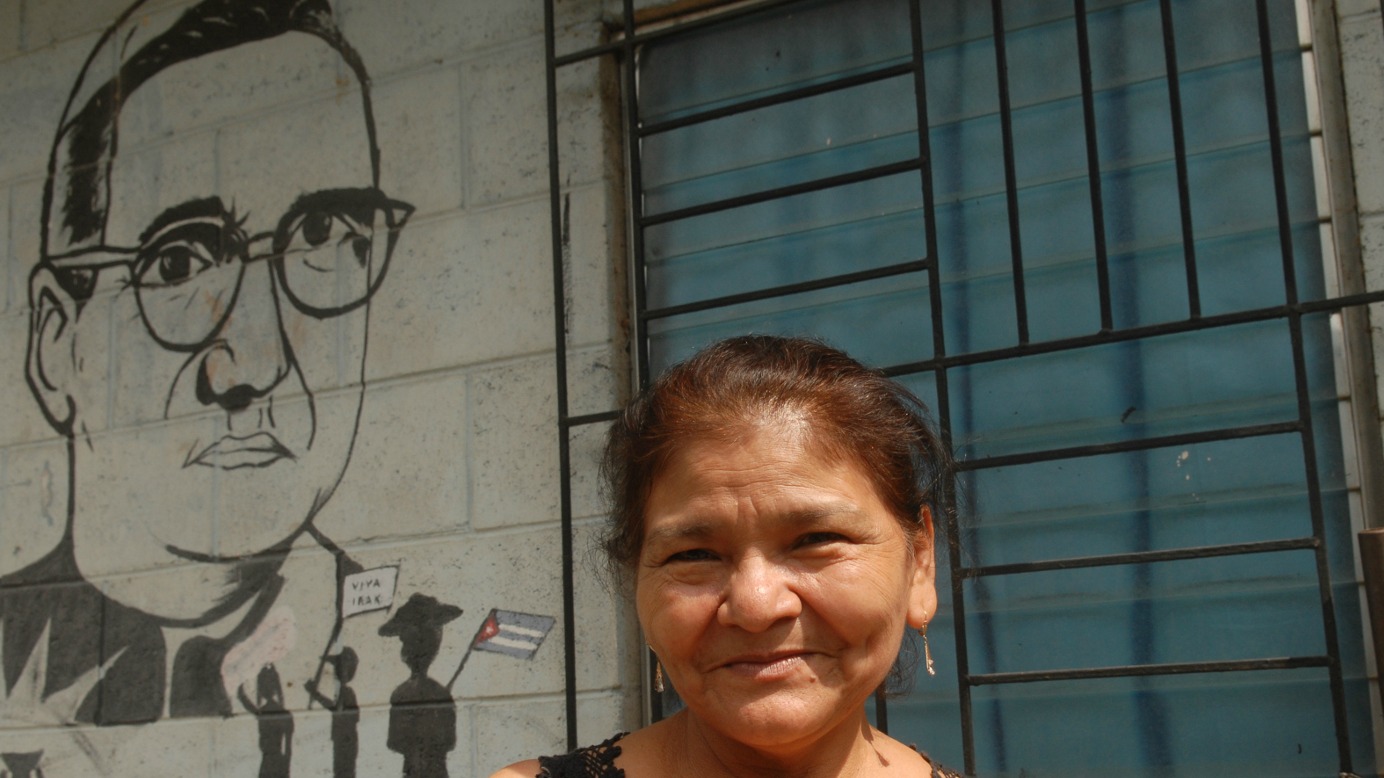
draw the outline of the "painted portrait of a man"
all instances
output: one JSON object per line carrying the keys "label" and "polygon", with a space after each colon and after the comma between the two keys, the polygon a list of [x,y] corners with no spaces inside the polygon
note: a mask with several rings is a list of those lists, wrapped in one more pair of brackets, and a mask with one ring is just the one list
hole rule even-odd
{"label": "painted portrait of a man", "polygon": [[[326,0],[204,0],[158,28],[136,3],[108,29],[78,75],[55,135],[43,194],[41,251],[28,283],[32,312],[26,371],[29,385],[48,422],[66,438],[70,463],[68,514],[62,541],[42,558],[0,580],[0,622],[6,689],[24,673],[42,670],[45,717],[59,723],[130,724],[162,718],[237,713],[235,688],[260,673],[244,643],[264,636],[273,609],[293,583],[282,568],[291,546],[311,541],[334,555],[338,582],[354,565],[313,523],[346,473],[360,423],[371,298],[386,280],[394,248],[413,208],[379,188],[381,163],[366,65],[338,29]],[[121,144],[137,124],[145,137],[157,134],[174,83],[185,89],[204,73],[290,52],[329,64],[313,72],[337,98],[312,104],[313,150],[290,138],[249,148],[245,166],[218,159],[149,174],[149,155]],[[334,635],[299,635],[300,642],[322,654]],[[139,571],[157,571],[162,582],[154,587]]]}

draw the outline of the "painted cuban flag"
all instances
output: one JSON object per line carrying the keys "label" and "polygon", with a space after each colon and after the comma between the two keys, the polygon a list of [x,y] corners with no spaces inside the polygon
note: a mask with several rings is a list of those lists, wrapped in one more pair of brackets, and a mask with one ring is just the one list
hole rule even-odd
{"label": "painted cuban flag", "polygon": [[477,650],[503,654],[522,659],[531,659],[556,622],[553,617],[496,609],[492,609],[480,627],[470,648]]}

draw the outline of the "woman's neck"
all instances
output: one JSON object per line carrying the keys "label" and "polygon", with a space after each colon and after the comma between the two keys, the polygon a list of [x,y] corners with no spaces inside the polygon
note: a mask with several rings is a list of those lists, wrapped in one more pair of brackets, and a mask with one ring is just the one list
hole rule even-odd
{"label": "woman's neck", "polygon": [[[743,778],[848,778],[889,773],[890,761],[878,746],[883,738],[869,723],[862,710],[858,716],[852,716],[824,733],[797,741],[771,744],[747,744],[729,737],[707,726],[696,717],[685,711],[657,725],[654,732],[663,742],[652,753],[666,771],[669,766],[675,766],[681,776]],[[640,776],[646,773],[631,771],[630,776]]]}

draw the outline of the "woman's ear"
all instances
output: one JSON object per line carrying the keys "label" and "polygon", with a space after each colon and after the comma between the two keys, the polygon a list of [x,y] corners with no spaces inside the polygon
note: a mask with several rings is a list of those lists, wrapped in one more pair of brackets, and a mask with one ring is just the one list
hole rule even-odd
{"label": "woman's ear", "polygon": [[26,362],[26,373],[30,388],[51,425],[60,433],[70,436],[73,432],[76,409],[70,389],[77,370],[73,350],[73,342],[77,312],[76,302],[48,268],[39,267],[30,278],[31,323]]}
{"label": "woman's ear", "polygon": [[913,537],[912,552],[914,556],[913,577],[911,583],[907,621],[910,626],[916,629],[922,628],[937,611],[936,572],[934,553],[934,529],[930,507],[925,506],[920,509],[918,528]]}

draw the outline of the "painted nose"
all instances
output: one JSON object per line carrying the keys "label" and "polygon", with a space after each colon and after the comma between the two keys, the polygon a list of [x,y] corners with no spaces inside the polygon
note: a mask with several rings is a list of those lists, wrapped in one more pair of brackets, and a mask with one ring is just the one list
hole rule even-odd
{"label": "painted nose", "polygon": [[753,633],[765,631],[781,620],[795,618],[802,612],[802,602],[792,586],[788,572],[764,557],[754,556],[737,565],[731,575],[717,613],[719,623],[725,626],[735,626]]}
{"label": "painted nose", "polygon": [[233,307],[216,338],[207,348],[198,373],[196,391],[199,401],[205,405],[217,405],[228,411],[238,411],[247,407],[256,399],[267,395],[283,380],[291,368],[290,351],[284,335],[270,265],[266,262],[254,262],[245,268],[241,286]]}

